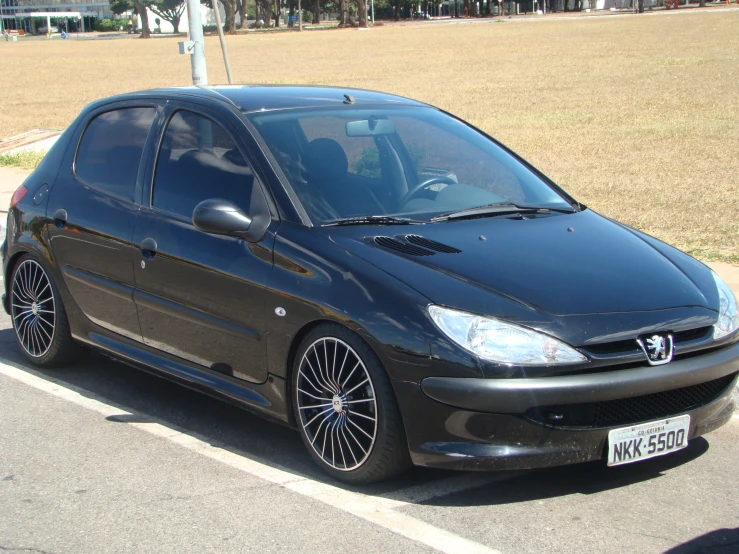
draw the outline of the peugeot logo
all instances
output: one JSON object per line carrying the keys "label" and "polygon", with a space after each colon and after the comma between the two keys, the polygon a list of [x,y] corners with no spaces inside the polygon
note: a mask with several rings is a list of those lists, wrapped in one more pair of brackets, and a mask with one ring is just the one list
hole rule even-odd
{"label": "peugeot logo", "polygon": [[334,395],[332,399],[332,403],[331,404],[333,408],[336,413],[340,413],[344,411],[344,403],[342,399],[339,395]]}
{"label": "peugeot logo", "polygon": [[672,335],[662,335],[656,334],[649,337],[645,337],[643,341],[640,337],[636,340],[639,345],[646,356],[649,364],[654,366],[668,363],[672,360],[673,354],[673,339]]}

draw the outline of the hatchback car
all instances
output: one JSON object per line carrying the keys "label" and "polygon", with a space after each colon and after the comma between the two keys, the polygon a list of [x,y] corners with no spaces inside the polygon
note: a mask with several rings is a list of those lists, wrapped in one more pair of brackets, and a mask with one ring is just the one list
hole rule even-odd
{"label": "hatchback car", "polygon": [[24,356],[41,367],[69,363],[87,346],[296,427],[314,460],[334,478],[358,484],[382,480],[415,465],[462,469],[532,468],[604,459],[612,466],[672,452],[730,420],[735,405],[731,395],[739,370],[739,318],[736,300],[725,283],[706,266],[668,245],[589,210],[507,148],[465,122],[429,105],[393,95],[337,88],[236,86],[153,90],[101,100],[84,109],[12,198],[3,252],[5,305]]}

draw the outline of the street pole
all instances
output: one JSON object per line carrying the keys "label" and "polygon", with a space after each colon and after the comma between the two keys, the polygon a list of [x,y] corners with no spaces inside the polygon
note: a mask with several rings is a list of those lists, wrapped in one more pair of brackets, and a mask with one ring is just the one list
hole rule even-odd
{"label": "street pole", "polygon": [[193,51],[191,57],[191,68],[193,85],[199,86],[208,84],[206,62],[204,52],[204,47],[203,30],[201,17],[200,0],[187,0],[189,38],[193,45]]}
{"label": "street pole", "polygon": [[232,84],[232,78],[229,58],[226,44],[221,22],[219,4],[218,0],[215,0],[214,4],[215,10],[215,16],[217,25],[217,29],[226,71],[228,84]]}
{"label": "street pole", "polygon": [[299,31],[303,31],[302,13],[302,9],[301,0],[298,0],[298,9],[299,27]]}
{"label": "street pole", "polygon": [[375,20],[374,1],[375,0],[371,0],[371,21],[374,26]]}

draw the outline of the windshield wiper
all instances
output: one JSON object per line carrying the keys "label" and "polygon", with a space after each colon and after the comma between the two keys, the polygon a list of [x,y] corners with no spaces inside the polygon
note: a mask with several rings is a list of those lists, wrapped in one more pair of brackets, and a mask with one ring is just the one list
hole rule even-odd
{"label": "windshield wiper", "polygon": [[469,219],[478,217],[493,216],[509,214],[534,213],[539,213],[544,214],[553,212],[562,213],[575,213],[574,209],[570,207],[564,208],[560,208],[544,206],[522,206],[510,203],[497,203],[471,208],[445,214],[432,218],[430,222],[436,222],[461,219]]}
{"label": "windshield wiper", "polygon": [[323,224],[322,226],[364,225],[366,224],[383,225],[398,225],[423,224],[427,222],[415,220],[407,218],[402,218],[384,215],[370,215],[368,216],[352,217],[336,219]]}

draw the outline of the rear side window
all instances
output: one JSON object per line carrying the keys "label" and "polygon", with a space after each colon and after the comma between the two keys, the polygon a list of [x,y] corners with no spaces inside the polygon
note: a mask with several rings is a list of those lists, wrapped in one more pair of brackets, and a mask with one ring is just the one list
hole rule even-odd
{"label": "rear side window", "polygon": [[139,107],[116,109],[96,116],[89,124],[85,130],[79,145],[75,162],[75,171],[78,177],[91,186],[102,191],[133,200],[137,174],[145,143],[156,114],[156,109],[152,107]]}
{"label": "rear side window", "polygon": [[203,200],[217,198],[229,200],[248,213],[253,185],[253,173],[228,132],[219,124],[207,117],[191,112],[182,110],[175,113],[168,124],[158,157],[153,186],[152,206],[190,219],[195,207]]}

